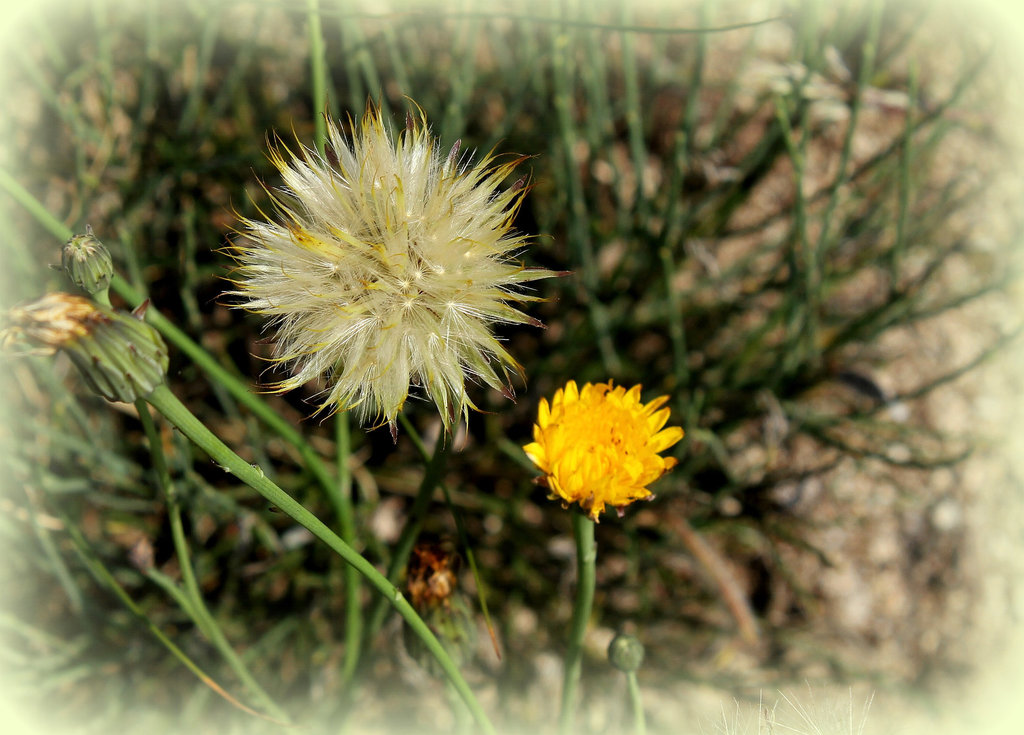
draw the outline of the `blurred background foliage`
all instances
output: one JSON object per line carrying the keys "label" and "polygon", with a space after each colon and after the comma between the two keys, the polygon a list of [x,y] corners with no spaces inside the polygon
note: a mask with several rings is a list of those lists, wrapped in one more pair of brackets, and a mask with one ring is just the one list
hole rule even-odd
{"label": "blurred background foliage", "polygon": [[[651,728],[676,722],[672,702],[704,684],[744,698],[775,682],[816,678],[918,690],[969,669],[979,585],[968,504],[988,476],[965,459],[991,446],[999,407],[972,391],[970,376],[1019,333],[1005,295],[1019,268],[1020,191],[1007,188],[1016,149],[1005,119],[1011,72],[986,28],[926,1],[827,4],[811,2],[521,3],[505,10],[474,3],[397,6],[321,1],[319,9],[327,63],[327,113],[348,125],[373,100],[400,126],[413,101],[424,110],[443,148],[525,154],[532,187],[516,226],[536,237],[523,262],[574,274],[537,286],[548,300],[531,310],[547,328],[500,329],[529,378],[514,404],[484,389],[446,470],[451,506],[439,494],[424,520],[425,533],[452,540],[458,514],[476,558],[503,658],[496,660],[484,629],[468,670],[497,721],[546,726],[571,607],[571,540],[567,515],[530,483],[533,472],[522,454],[537,401],[569,380],[644,384],[646,398],[666,393],[687,438],[673,450],[682,465],[656,485],[657,500],[599,525],[598,595],[585,669],[586,727],[616,733],[625,718],[620,683],[601,650],[617,629],[632,628],[649,649],[640,681],[649,693]],[[81,2],[45,4],[19,18],[0,67],[6,111],[0,120],[5,308],[66,284],[54,270],[61,244],[27,200],[77,232],[89,224],[112,251],[118,269],[156,308],[256,389],[272,380],[270,333],[220,299],[229,265],[222,249],[239,214],[253,217],[279,179],[266,155],[269,136],[312,144],[314,120],[307,7],[300,2]],[[243,702],[246,691],[160,581],[181,576],[137,415],[90,396],[65,360],[4,356],[6,489],[0,500],[5,606],[0,621],[12,697],[84,732],[174,723],[191,729],[255,732],[275,727],[236,711],[185,670],[94,574],[105,568],[156,626]],[[414,664],[388,624],[365,656],[354,706],[341,696],[343,563],[171,431],[163,434],[203,595],[225,634],[265,688],[303,724],[348,721],[357,733],[382,722],[452,726],[443,688]],[[172,348],[170,386],[216,433],[326,520],[333,512],[294,450]],[[386,565],[424,470],[413,443],[382,430],[352,433],[360,550]],[[268,400],[327,459],[336,454],[333,422],[312,420],[314,386]],[[430,441],[440,429],[427,404],[412,401],[408,417]],[[462,566],[467,598],[477,592]]]}

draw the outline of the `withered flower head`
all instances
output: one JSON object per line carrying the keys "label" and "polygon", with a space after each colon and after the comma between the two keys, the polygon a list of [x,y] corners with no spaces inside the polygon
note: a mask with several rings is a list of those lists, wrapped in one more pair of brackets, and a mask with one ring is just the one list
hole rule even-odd
{"label": "withered flower head", "polygon": [[83,297],[58,292],[49,294],[29,304],[10,309],[6,316],[7,326],[0,335],[0,344],[6,348],[16,344],[28,344],[36,353],[51,354],[59,350],[67,354],[94,391],[108,400],[131,402],[148,395],[164,381],[168,365],[168,351],[159,333],[135,315],[119,312],[95,303]]}
{"label": "withered flower head", "polygon": [[421,611],[440,605],[447,606],[457,584],[456,568],[458,558],[451,549],[442,544],[430,542],[420,542],[413,548],[406,568],[406,583],[411,603],[416,610]]}
{"label": "withered flower head", "polygon": [[[412,550],[406,569],[406,586],[410,602],[437,637],[456,663],[460,665],[472,656],[476,641],[476,624],[470,603],[457,588],[457,570],[459,558],[450,544],[446,542],[420,541]],[[408,653],[425,668],[436,675],[441,673],[436,661],[429,653],[419,638],[406,626],[403,633],[403,639]]]}

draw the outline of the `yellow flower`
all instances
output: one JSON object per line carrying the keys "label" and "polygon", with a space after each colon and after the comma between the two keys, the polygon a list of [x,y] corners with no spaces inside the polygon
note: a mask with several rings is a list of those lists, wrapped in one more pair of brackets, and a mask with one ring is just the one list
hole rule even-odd
{"label": "yellow flower", "polygon": [[283,392],[326,374],[329,378],[320,409],[354,410],[360,419],[390,424],[394,434],[396,418],[415,384],[436,404],[446,428],[475,407],[466,392],[467,378],[511,395],[510,375],[522,370],[491,330],[498,323],[541,324],[515,307],[539,297],[523,293],[523,283],[557,274],[543,269],[526,269],[516,258],[529,239],[512,231],[512,222],[526,188],[521,181],[508,189],[499,187],[523,156],[498,164],[490,154],[472,166],[457,144],[445,155],[422,119],[408,116],[405,131],[394,137],[378,109],[370,108],[348,138],[330,121],[326,156],[301,146],[297,154],[282,147],[270,155],[286,187],[271,194],[280,222],[241,220],[245,231],[229,250],[239,265],[233,279],[243,308],[271,317],[278,330],[275,358],[291,367],[293,375],[272,387]]}
{"label": "yellow flower", "polygon": [[646,404],[640,402],[641,385],[631,388],[613,387],[612,383],[586,384],[580,390],[574,381],[569,381],[564,389],[557,390],[550,405],[546,399],[541,399],[532,443],[523,447],[530,460],[546,475],[544,479],[553,499],[561,499],[564,507],[575,501],[596,521],[606,504],[614,506],[621,517],[624,507],[636,500],[653,497],[647,486],[677,464],[673,457],[662,457],[659,453],[677,443],[685,434],[680,427],[663,428],[668,420],[670,411],[663,407],[669,396],[661,396]]}

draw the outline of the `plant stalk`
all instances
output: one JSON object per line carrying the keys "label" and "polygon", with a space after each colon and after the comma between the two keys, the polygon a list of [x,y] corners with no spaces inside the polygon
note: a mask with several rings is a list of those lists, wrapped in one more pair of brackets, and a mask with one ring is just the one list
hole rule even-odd
{"label": "plant stalk", "polygon": [[315,125],[314,142],[315,148],[322,157],[325,153],[326,135],[326,99],[325,95],[326,79],[325,50],[319,8],[319,0],[308,0],[307,10],[310,50],[311,83]]}
{"label": "plant stalk", "polygon": [[[336,489],[332,496],[335,506],[342,538],[351,542],[356,536],[353,507],[352,489],[353,485],[351,472],[348,464],[351,452],[351,441],[349,417],[347,413],[340,413],[334,417],[336,424],[336,433],[337,479]],[[361,651],[362,630],[363,626],[359,574],[353,566],[347,565],[344,571],[345,598],[346,602],[345,623],[345,654],[343,670],[343,679],[346,683],[350,682],[356,671]]]}
{"label": "plant stalk", "polygon": [[641,694],[635,670],[625,673],[630,701],[634,717],[634,732],[638,735],[646,735],[646,726]]}
{"label": "plant stalk", "polygon": [[247,463],[225,445],[177,399],[166,385],[161,385],[146,398],[160,413],[223,468],[254,489],[270,503],[300,524],[325,543],[370,582],[394,607],[435,658],[476,720],[482,732],[492,734],[497,732],[448,653],[397,587],[390,582],[363,557],[318,519],[312,513],[265,476],[260,469]]}
{"label": "plant stalk", "polygon": [[568,649],[566,654],[559,726],[559,735],[570,735],[573,729],[575,710],[575,699],[582,668],[582,654],[584,634],[591,614],[595,587],[595,569],[596,553],[594,521],[584,514],[573,512],[572,521],[577,553],[577,586]]}
{"label": "plant stalk", "polygon": [[199,584],[194,572],[190,553],[181,518],[181,504],[169,472],[159,435],[144,400],[137,400],[135,405],[150,446],[150,453],[160,486],[165,496],[173,543],[178,560],[184,589],[183,594],[187,603],[186,611],[205,635],[219,651],[239,679],[260,702],[264,709],[276,720],[288,721],[289,717],[258,682],[243,661],[234,650],[223,631],[205,604]]}

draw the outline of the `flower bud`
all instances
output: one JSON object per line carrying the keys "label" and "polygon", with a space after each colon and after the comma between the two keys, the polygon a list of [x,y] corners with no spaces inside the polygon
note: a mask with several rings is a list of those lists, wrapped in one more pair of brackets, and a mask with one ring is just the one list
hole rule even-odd
{"label": "flower bud", "polygon": [[637,671],[641,666],[644,656],[644,646],[637,638],[631,635],[620,633],[613,638],[608,649],[608,657],[611,664],[621,671],[628,673]]}
{"label": "flower bud", "polygon": [[12,308],[6,317],[10,325],[2,332],[2,345],[21,340],[51,354],[58,350],[64,351],[79,369],[92,389],[107,400],[131,402],[148,395],[164,381],[168,365],[168,351],[159,333],[135,315],[115,311],[85,298],[60,292],[47,295],[25,306]]}
{"label": "flower bud", "polygon": [[106,247],[94,236],[91,226],[86,225],[86,234],[73,236],[65,245],[62,251],[62,266],[66,275],[74,284],[91,295],[108,289],[113,273],[112,257]]}

